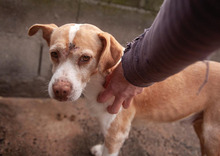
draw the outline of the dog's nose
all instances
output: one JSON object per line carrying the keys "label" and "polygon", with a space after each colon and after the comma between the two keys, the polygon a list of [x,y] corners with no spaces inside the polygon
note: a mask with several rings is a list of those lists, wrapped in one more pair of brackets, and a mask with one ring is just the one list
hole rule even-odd
{"label": "dog's nose", "polygon": [[71,92],[72,86],[70,82],[64,79],[60,79],[58,80],[54,83],[52,87],[55,97],[55,99],[59,100],[60,101],[66,101]]}

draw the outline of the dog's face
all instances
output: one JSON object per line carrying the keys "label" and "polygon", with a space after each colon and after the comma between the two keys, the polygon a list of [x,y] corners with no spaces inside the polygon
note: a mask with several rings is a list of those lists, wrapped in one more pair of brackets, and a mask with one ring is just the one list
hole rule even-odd
{"label": "dog's face", "polygon": [[109,34],[102,31],[98,28],[92,25],[86,24],[68,24],[58,27],[53,24],[34,24],[29,30],[29,35],[34,35],[41,28],[43,32],[43,37],[47,42],[49,46],[49,52],[53,67],[52,71],[53,73],[48,89],[50,97],[54,98],[61,101],[71,100],[75,100],[79,98],[83,91],[91,76],[99,72],[103,74],[109,69],[113,67],[117,63],[120,58],[122,54],[122,48],[120,44]]}

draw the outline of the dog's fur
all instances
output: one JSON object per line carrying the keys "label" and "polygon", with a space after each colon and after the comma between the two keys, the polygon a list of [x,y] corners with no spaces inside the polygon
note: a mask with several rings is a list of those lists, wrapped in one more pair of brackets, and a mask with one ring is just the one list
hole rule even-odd
{"label": "dog's fur", "polygon": [[147,122],[171,122],[185,118],[192,115],[196,116],[193,123],[194,128],[200,140],[202,155],[215,156],[220,155],[220,68],[220,64],[216,62],[209,62],[210,67],[208,81],[198,95],[198,90],[204,82],[206,71],[206,64],[203,62],[196,63],[188,67],[179,73],[163,81],[146,88],[142,93],[134,97],[131,105],[127,110],[121,109],[117,115],[109,114],[106,110],[107,106],[113,103],[113,98],[106,103],[102,104],[97,102],[97,96],[103,89],[103,84],[105,80],[105,76],[113,71],[123,54],[123,47],[117,42],[113,36],[92,25],[86,24],[68,24],[58,27],[53,24],[35,24],[29,30],[29,35],[33,36],[40,28],[43,32],[43,36],[50,48],[51,59],[53,63],[53,76],[49,84],[49,95],[53,98],[60,100],[77,100],[83,93],[92,114],[96,116],[100,123],[105,139],[104,145],[95,145],[90,151],[97,156],[117,156],[123,143],[128,136],[133,119],[142,120],[142,124],[147,124]]}

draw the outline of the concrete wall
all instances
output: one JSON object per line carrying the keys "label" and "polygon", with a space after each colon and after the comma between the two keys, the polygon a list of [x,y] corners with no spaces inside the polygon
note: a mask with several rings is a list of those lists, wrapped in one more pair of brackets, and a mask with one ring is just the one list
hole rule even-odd
{"label": "concrete wall", "polygon": [[[139,34],[143,32],[143,29],[150,26],[156,14],[157,9],[153,8],[151,11],[143,9],[148,6],[148,3],[143,3],[143,0],[137,1],[130,1],[84,0],[16,0],[12,1],[6,0],[0,0],[0,64],[1,62],[0,71],[0,96],[15,96],[38,97],[47,97],[47,84],[51,75],[51,65],[49,61],[47,44],[41,37],[41,32],[32,38],[27,35],[28,28],[33,24],[38,23],[54,23],[59,26],[68,23],[91,23],[114,35],[119,42],[124,46]],[[137,3],[131,3],[133,2],[139,2]]]}
{"label": "concrete wall", "polygon": [[[54,23],[59,26],[68,23],[91,23],[101,28],[101,29],[114,35],[117,40],[124,46],[138,35],[143,32],[144,29],[150,26],[158,11],[163,0],[80,0],[0,0],[0,78],[0,96],[14,96],[37,97],[48,97],[47,85],[51,75],[51,65],[49,61],[47,44],[42,38],[40,33],[33,37],[29,37],[27,34],[28,29],[32,24],[39,23]],[[219,60],[219,54],[215,54],[215,60]]]}

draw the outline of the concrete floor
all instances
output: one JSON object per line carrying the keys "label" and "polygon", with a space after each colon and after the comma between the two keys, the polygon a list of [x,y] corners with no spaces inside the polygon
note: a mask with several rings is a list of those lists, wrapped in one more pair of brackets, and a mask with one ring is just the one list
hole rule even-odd
{"label": "concrete floor", "polygon": [[[84,105],[82,99],[74,103],[67,102],[65,103],[61,103],[54,100],[48,99],[6,98],[0,97],[0,156],[91,156],[89,149],[95,144],[103,142],[103,137],[100,131],[99,126],[95,118],[91,117]],[[172,123],[170,124],[148,124],[140,128],[133,128],[120,153],[120,156],[196,156],[200,155],[199,142],[190,124]]]}

